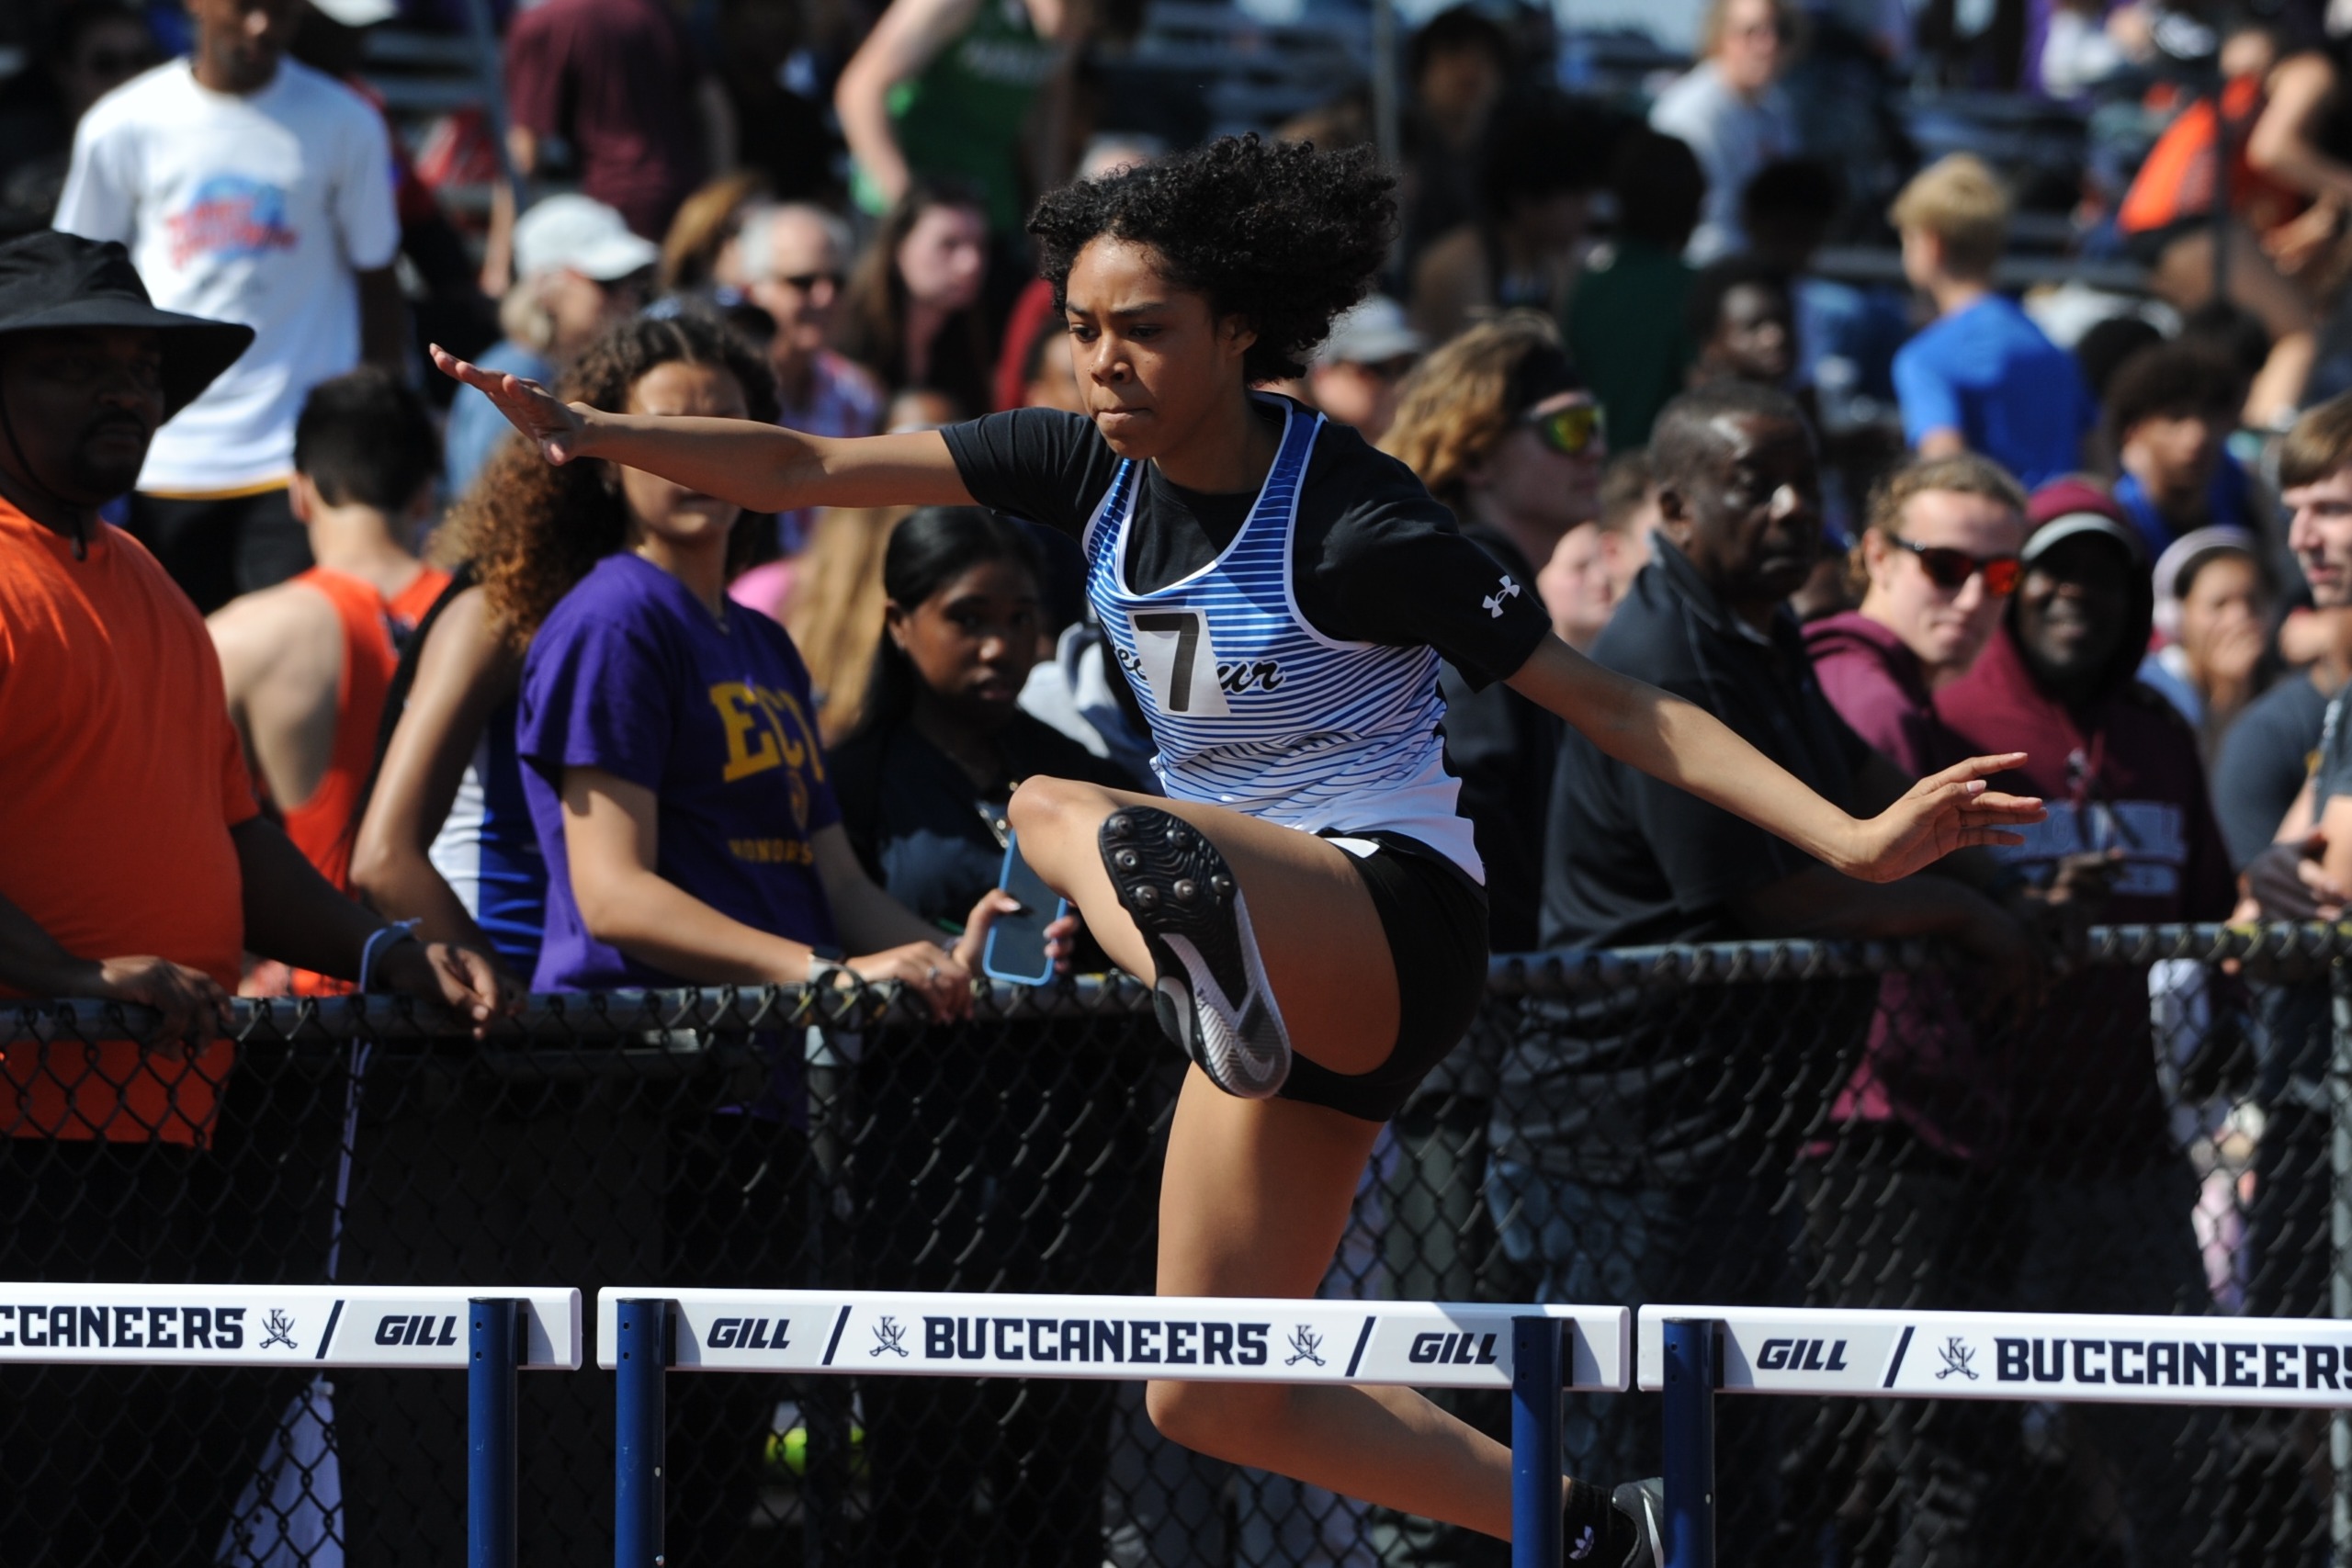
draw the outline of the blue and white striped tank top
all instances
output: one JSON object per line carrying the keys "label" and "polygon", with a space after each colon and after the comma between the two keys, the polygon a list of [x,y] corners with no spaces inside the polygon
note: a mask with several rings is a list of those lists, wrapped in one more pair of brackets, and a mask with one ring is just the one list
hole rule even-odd
{"label": "blue and white striped tank top", "polygon": [[1459,783],[1444,769],[1438,653],[1426,646],[1404,648],[1332,640],[1309,625],[1298,605],[1292,575],[1299,496],[1323,419],[1286,400],[1281,446],[1261,491],[1237,536],[1214,562],[1148,594],[1129,591],[1126,561],[1141,470],[1133,460],[1123,462],[1083,533],[1088,597],[1148,717],[1158,749],[1154,768],[1168,795],[1232,809],[1313,833],[1390,831],[1416,838],[1484,882],[1470,823],[1457,810]]}

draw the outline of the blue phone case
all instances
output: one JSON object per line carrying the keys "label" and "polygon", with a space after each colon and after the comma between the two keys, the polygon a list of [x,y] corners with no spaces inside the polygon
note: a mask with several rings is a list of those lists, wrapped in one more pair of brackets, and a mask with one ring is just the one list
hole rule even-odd
{"label": "blue phone case", "polygon": [[[1029,912],[1021,916],[1000,916],[990,929],[983,952],[982,970],[985,976],[1010,984],[1033,986],[1044,984],[1053,978],[1054,967],[1045,950],[1044,928],[1069,911],[1068,900],[1058,898],[1021,856],[1016,839],[1008,840],[998,886],[1020,900]],[[1052,913],[1045,912],[1048,900],[1053,904]]]}

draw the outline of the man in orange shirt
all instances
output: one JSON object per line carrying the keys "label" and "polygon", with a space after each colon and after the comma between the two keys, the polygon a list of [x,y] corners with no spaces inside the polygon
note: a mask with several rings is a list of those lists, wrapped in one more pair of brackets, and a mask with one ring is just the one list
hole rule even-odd
{"label": "man in orange shirt", "polygon": [[[0,1190],[11,1193],[11,1221],[0,1229],[0,1278],[193,1279],[233,1266],[204,1245],[217,1221],[192,1201],[220,1179],[205,1155],[234,1048],[217,1037],[243,950],[445,1004],[480,1031],[499,1004],[490,960],[473,952],[417,942],[334,890],[256,807],[209,641],[193,606],[145,549],[97,512],[130,489],[155,430],[243,351],[251,330],[155,310],[122,247],[47,231],[0,245],[0,996],[96,998],[158,1008],[163,1021],[153,1043],[19,1042],[0,1059]],[[0,1437],[0,1540],[41,1540],[58,1561],[151,1562],[161,1540],[218,1540],[238,1466],[250,1466],[259,1440],[200,1396],[139,1413],[33,1377],[17,1384]]]}
{"label": "man in orange shirt", "polygon": [[[306,527],[316,566],[287,582],[242,596],[207,618],[221,667],[230,715],[291,842],[336,887],[346,890],[356,814],[373,763],[379,721],[398,661],[398,646],[449,581],[448,574],[421,563],[412,543],[430,516],[440,464],[439,442],[421,398],[382,370],[364,367],[312,388],[297,420],[290,504]],[[293,988],[303,994],[331,994],[349,987],[308,971],[296,971]]]}

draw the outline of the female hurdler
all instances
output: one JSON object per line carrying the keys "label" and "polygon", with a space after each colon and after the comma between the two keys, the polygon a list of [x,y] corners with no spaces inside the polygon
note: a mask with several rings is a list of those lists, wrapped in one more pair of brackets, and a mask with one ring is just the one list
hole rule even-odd
{"label": "female hurdler", "polygon": [[[1380,1125],[1464,1032],[1483,992],[1487,955],[1482,869],[1442,761],[1438,661],[1510,686],[1577,727],[1605,752],[1762,826],[1849,875],[1892,881],[1961,846],[2018,842],[2001,829],[2039,819],[2039,802],[1988,792],[1981,778],[2019,759],[1978,757],[1924,781],[1876,818],[1849,818],[1698,707],[1592,664],[1552,636],[1533,594],[1468,542],[1406,468],[1298,404],[1252,389],[1294,374],[1339,312],[1363,296],[1385,256],[1396,214],[1390,182],[1366,157],[1250,140],[1229,141],[1048,195],[1029,225],[1065,312],[1088,418],[1043,409],[998,414],[941,431],[831,440],[742,422],[618,415],[558,402],[538,387],[434,353],[441,368],[487,393],[551,463],[592,457],[649,471],[753,510],[978,503],[1064,530],[1083,542],[1089,596],[1150,720],[1165,800],[1048,778],[1027,781],[1011,803],[1021,850],[1125,970],[1152,981],[1161,1022],[1193,1058],[1171,1125],[1160,1213],[1158,1290],[1184,1296],[1312,1296],[1333,1256]],[[1190,1447],[1381,1505],[1507,1538],[1511,1525],[1509,1451],[1406,1389],[1157,1382],[1148,1404],[1159,1429]],[[1593,1563],[1653,1562],[1659,1550],[1645,1489],[1565,1483],[1566,1539],[1591,1540]]]}

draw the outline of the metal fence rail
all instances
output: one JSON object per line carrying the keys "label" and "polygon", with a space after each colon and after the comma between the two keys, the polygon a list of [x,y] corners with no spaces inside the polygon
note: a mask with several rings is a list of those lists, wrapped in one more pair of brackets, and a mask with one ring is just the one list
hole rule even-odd
{"label": "metal fence rail", "polygon": [[[2352,940],[2333,927],[2103,929],[2033,997],[1916,947],[1802,942],[1499,957],[1475,1031],[1380,1143],[1326,1298],[1927,1311],[2352,1316],[2352,1061],[2325,983]],[[386,998],[241,1003],[228,1043],[151,1050],[133,1012],[84,1001],[0,1004],[0,1280],[371,1288],[461,1280],[479,1293],[550,1279],[584,1288],[1148,1293],[1159,1144],[1181,1067],[1132,984],[1116,979],[988,997],[974,1024],[936,1026],[891,991],[695,990],[544,998],[476,1043],[425,1009]],[[1125,1384],[810,1376],[680,1378],[667,1401],[668,1543],[673,1562],[1078,1564],[1499,1564],[1505,1548],[1169,1448]],[[2347,1565],[2328,1416],[2311,1412],[2208,1413],[2173,1433],[2125,1428],[2060,1389],[2023,1404],[1727,1399],[1718,1414],[1724,1524],[1754,1562],[1893,1564],[1943,1539],[2002,1562]],[[0,1366],[0,1540],[43,1539],[54,1562],[261,1562],[220,1544],[303,1377],[182,1368]],[[334,1374],[343,1513],[335,1538],[275,1564],[453,1562],[464,1550],[465,1405],[455,1382],[355,1368]],[[599,1561],[612,1551],[613,1390],[596,1374],[522,1381],[517,1533],[523,1561]],[[1653,1399],[1580,1393],[1567,1402],[1566,1463],[1603,1483],[1657,1472],[1664,1431]],[[1466,1388],[1435,1396],[1498,1438],[1512,1428],[1508,1390]],[[2134,1499],[2158,1491],[2188,1544],[2158,1559]]]}

